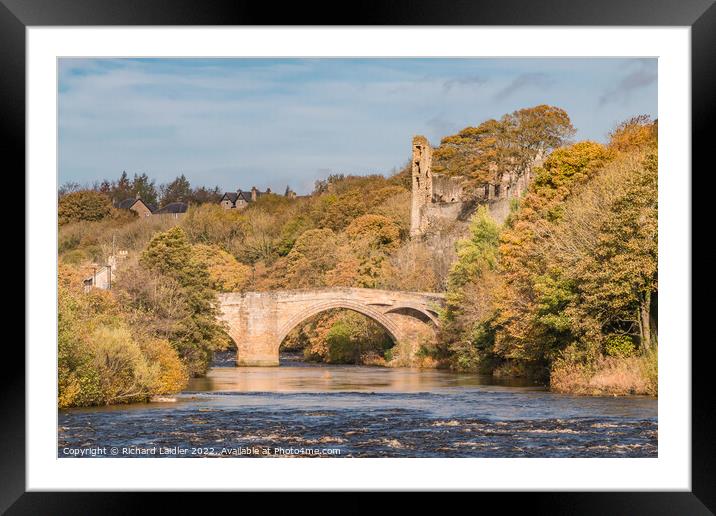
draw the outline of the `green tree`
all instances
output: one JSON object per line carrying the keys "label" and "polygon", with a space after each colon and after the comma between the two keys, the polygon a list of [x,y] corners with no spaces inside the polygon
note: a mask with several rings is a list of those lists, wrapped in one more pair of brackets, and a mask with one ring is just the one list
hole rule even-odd
{"label": "green tree", "polygon": [[111,198],[115,204],[133,196],[132,184],[130,180],[126,171],[123,171],[118,181],[113,183],[111,189]]}
{"label": "green tree", "polygon": [[131,186],[131,191],[133,196],[140,199],[147,204],[157,206],[158,200],[158,194],[155,185],[154,180],[151,180],[146,173],[140,175],[134,174]]}
{"label": "green tree", "polygon": [[481,206],[471,220],[469,237],[457,243],[458,257],[451,269],[448,278],[448,289],[445,307],[441,314],[443,324],[439,335],[441,347],[455,368],[470,370],[482,369],[489,364],[493,356],[494,329],[492,325],[494,317],[494,304],[492,298],[495,289],[500,229],[498,225],[490,216],[486,207]]}
{"label": "green tree", "polygon": [[180,291],[190,310],[189,316],[182,319],[170,340],[186,363],[189,373],[194,376],[204,374],[209,366],[213,355],[213,351],[222,347],[225,339],[223,329],[217,318],[216,297],[206,265],[197,258],[182,228],[176,227],[156,235],[150,242],[140,259],[141,265],[152,271],[174,279],[180,287]]}
{"label": "green tree", "polygon": [[208,188],[203,186],[193,189],[190,198],[191,203],[195,204],[218,203],[223,195],[220,188],[216,186],[213,188]]}
{"label": "green tree", "polygon": [[169,183],[160,185],[161,204],[166,205],[173,202],[189,202],[192,197],[192,191],[191,186],[184,174]]}

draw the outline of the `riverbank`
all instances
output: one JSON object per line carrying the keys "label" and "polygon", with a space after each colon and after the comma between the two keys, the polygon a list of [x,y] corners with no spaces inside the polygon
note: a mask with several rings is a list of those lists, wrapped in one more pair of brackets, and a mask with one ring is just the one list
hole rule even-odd
{"label": "riverbank", "polygon": [[614,396],[639,395],[658,396],[658,352],[655,350],[639,356],[621,357],[602,357],[591,364],[587,364],[563,360],[556,363],[552,370],[550,380],[550,389],[555,392],[589,396],[610,395]]}

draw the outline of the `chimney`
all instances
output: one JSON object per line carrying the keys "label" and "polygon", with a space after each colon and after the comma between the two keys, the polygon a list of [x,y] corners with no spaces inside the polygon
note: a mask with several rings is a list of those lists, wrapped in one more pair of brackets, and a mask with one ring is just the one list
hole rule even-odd
{"label": "chimney", "polygon": [[251,193],[251,199],[252,201],[256,201],[257,197],[257,188],[254,186],[252,186]]}

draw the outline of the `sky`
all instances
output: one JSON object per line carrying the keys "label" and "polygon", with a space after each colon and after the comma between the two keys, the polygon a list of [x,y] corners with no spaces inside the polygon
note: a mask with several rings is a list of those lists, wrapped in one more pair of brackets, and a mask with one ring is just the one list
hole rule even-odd
{"label": "sky", "polygon": [[59,145],[59,184],[70,181],[88,185],[103,179],[117,179],[124,169],[129,175],[146,173],[160,185],[184,173],[193,186],[219,186],[224,192],[256,187],[283,192],[288,184],[300,195],[311,192],[315,180],[333,173],[356,174],[389,173],[402,167],[410,157],[412,136],[422,133],[435,146],[441,138],[521,108],[547,103],[565,109],[577,131],[574,140],[590,139],[603,142],[617,123],[642,113],[657,118],[657,60],[633,58],[522,58],[255,59],[95,59],[65,58],[59,59],[58,85]]}

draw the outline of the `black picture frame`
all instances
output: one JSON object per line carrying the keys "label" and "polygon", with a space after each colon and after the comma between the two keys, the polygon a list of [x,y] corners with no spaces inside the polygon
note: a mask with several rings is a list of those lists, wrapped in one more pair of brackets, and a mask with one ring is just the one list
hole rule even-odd
{"label": "black picture frame", "polygon": [[[339,15],[339,4],[307,3],[272,4],[242,0],[219,0],[209,3],[189,0],[0,0],[0,122],[3,154],[10,157],[15,170],[25,170],[25,29],[30,26],[143,25],[378,25],[627,26],[691,26],[692,118],[692,170],[706,168],[709,147],[713,146],[708,130],[713,123],[716,104],[716,6],[713,0],[543,0],[539,2],[527,0],[464,0],[447,3],[436,0],[396,0],[373,4],[353,3]],[[714,426],[713,388],[706,383],[710,362],[707,356],[710,342],[706,340],[694,341],[692,348],[692,490],[688,492],[640,492],[483,494],[483,497],[508,496],[511,504],[526,503],[532,511],[560,514],[710,514],[716,511],[716,452],[712,430]],[[11,367],[6,367],[0,404],[3,422],[0,426],[0,441],[3,445],[0,491],[0,509],[8,514],[80,514],[131,513],[148,509],[146,495],[126,493],[53,493],[25,492],[25,354],[19,351]],[[186,512],[189,506],[184,495],[160,494],[168,512],[170,504],[180,504]],[[29,192],[25,191],[25,201],[30,202]],[[294,504],[302,498],[293,496]]]}

